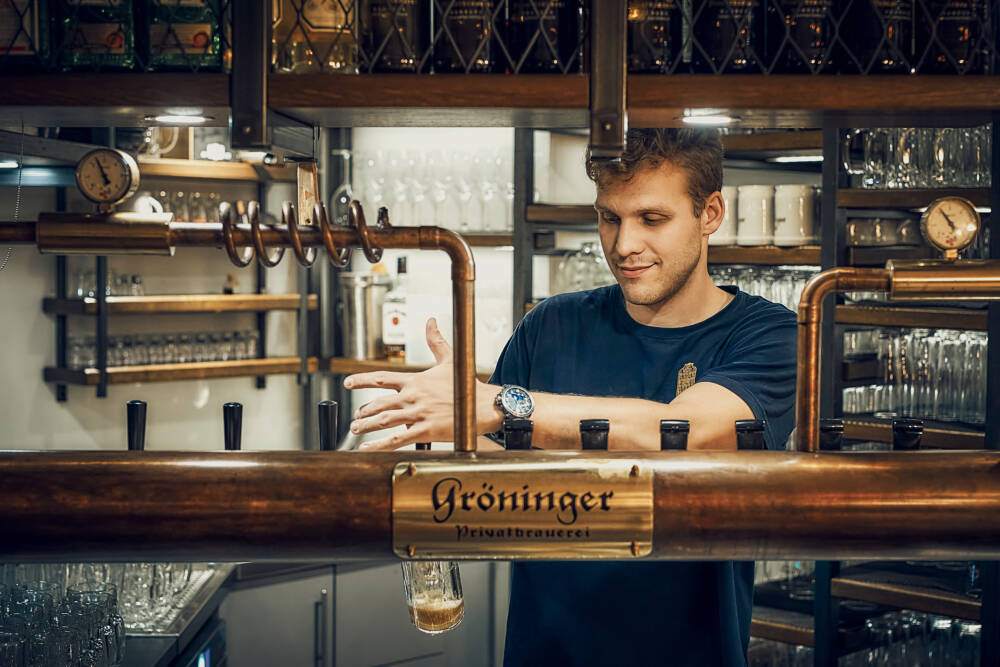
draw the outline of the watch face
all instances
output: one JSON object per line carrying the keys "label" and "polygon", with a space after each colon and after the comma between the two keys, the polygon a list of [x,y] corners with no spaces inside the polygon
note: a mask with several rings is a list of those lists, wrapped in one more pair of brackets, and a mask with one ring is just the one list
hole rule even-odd
{"label": "watch face", "polygon": [[533,401],[527,391],[519,387],[506,387],[501,394],[501,399],[506,410],[517,417],[524,418],[529,418],[533,410]]}

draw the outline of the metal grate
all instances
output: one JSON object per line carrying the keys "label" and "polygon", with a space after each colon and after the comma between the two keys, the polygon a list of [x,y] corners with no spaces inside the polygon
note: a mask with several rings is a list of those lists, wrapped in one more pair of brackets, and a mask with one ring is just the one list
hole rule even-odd
{"label": "metal grate", "polygon": [[[997,72],[997,22],[1000,0],[630,0],[627,8],[628,67],[632,73],[877,74],[993,74]],[[590,0],[273,0],[272,67],[275,72],[539,73],[569,74],[583,71]],[[226,71],[231,55],[230,0],[0,0],[0,71],[79,70],[133,70]]]}

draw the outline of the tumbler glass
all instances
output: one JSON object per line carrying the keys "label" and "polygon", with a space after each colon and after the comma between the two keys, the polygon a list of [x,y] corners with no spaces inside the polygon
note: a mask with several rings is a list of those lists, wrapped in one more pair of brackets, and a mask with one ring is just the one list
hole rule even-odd
{"label": "tumbler glass", "polygon": [[461,622],[464,615],[464,604],[458,563],[452,561],[406,561],[401,564],[405,594],[411,620],[418,630],[430,634],[439,634],[455,627]]}

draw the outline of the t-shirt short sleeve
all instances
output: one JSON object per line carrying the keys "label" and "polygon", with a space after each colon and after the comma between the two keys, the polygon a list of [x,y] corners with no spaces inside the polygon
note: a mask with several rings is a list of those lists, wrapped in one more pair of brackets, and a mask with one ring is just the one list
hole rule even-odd
{"label": "t-shirt short sleeve", "polygon": [[720,363],[698,378],[698,382],[709,382],[725,387],[741,398],[752,411],[756,419],[765,420],[765,437],[769,449],[783,449],[794,426],[794,403],[796,387],[797,327],[794,315],[784,307],[770,304],[768,308],[748,309],[744,318],[735,326]]}

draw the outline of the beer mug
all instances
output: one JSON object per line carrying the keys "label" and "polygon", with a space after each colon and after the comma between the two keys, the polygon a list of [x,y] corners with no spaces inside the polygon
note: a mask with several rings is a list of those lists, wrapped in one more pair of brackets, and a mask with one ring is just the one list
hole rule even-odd
{"label": "beer mug", "polygon": [[458,563],[453,561],[406,561],[401,564],[405,596],[411,620],[417,629],[428,634],[440,634],[455,627],[461,623],[464,615],[464,604]]}
{"label": "beer mug", "polygon": [[737,199],[738,215],[737,244],[743,246],[769,245],[773,242],[774,228],[774,187],[767,185],[746,185],[738,187]]}
{"label": "beer mug", "polygon": [[722,222],[717,230],[709,236],[709,245],[735,245],[737,238],[737,219],[738,215],[737,204],[737,187],[733,186],[723,186],[721,191],[725,204],[725,215]]}

